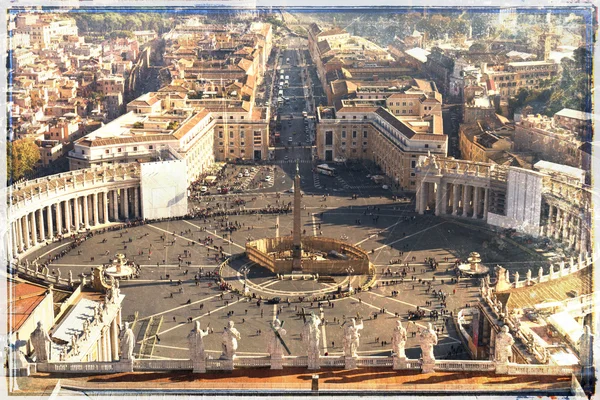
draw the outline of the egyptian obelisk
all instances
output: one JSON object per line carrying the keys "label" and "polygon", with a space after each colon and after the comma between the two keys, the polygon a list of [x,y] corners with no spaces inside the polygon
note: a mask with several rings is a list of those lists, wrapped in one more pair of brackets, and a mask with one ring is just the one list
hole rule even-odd
{"label": "egyptian obelisk", "polygon": [[302,227],[301,222],[301,195],[300,182],[299,165],[297,161],[296,166],[296,173],[294,181],[294,195],[293,218],[293,251],[292,255],[293,259],[292,267],[293,271],[302,271],[302,254],[301,231]]}

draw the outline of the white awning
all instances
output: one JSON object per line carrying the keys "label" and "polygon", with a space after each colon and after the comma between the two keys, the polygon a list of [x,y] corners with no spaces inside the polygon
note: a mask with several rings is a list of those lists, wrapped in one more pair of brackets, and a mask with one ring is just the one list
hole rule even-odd
{"label": "white awning", "polygon": [[573,344],[577,344],[580,338],[583,333],[583,329],[581,325],[570,315],[566,312],[561,312],[550,316],[546,321],[555,328],[558,332],[564,336]]}

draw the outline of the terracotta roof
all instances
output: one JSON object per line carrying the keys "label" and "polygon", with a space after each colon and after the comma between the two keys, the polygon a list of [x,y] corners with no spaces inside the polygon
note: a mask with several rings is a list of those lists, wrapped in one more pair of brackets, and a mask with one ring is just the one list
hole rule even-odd
{"label": "terracotta roof", "polygon": [[416,134],[415,131],[410,128],[389,112],[385,109],[380,107],[375,112],[380,116],[387,122],[391,124],[394,128],[398,130],[406,137],[410,139]]}
{"label": "terracotta roof", "polygon": [[329,43],[325,40],[318,42],[317,46],[319,53],[321,56],[331,50]]}
{"label": "terracotta roof", "polygon": [[17,331],[29,317],[35,309],[44,299],[46,295],[47,288],[24,282],[11,282],[11,287],[8,291],[13,293],[10,301],[9,312],[10,316],[8,329],[11,333]]}
{"label": "terracotta roof", "polygon": [[83,145],[90,147],[97,147],[118,144],[126,144],[142,142],[147,142],[167,140],[172,140],[174,136],[167,134],[155,134],[150,135],[139,135],[123,137],[97,138],[93,140],[84,139],[77,143]]}
{"label": "terracotta roof", "polygon": [[509,309],[520,308],[529,308],[544,301],[562,301],[568,298],[568,292],[575,290],[578,295],[590,294],[593,290],[593,275],[592,266],[589,266],[573,274],[570,274],[562,278],[558,278],[547,282],[537,283],[532,286],[509,290],[508,305]]}
{"label": "terracotta roof", "polygon": [[209,114],[209,110],[203,109],[186,121],[174,132],[173,136],[178,139],[180,139],[198,124]]}
{"label": "terracotta roof", "polygon": [[367,112],[374,112],[379,108],[377,107],[362,107],[358,106],[360,107],[343,107],[336,111],[338,113],[344,113],[349,112],[347,113]]}
{"label": "terracotta roof", "polygon": [[242,58],[237,65],[242,69],[247,72],[252,66],[252,61],[248,60],[249,59]]}
{"label": "terracotta roof", "polygon": [[347,34],[348,32],[341,28],[337,27],[336,27],[327,31],[319,33],[320,38],[321,37],[326,36],[330,36],[342,34]]}

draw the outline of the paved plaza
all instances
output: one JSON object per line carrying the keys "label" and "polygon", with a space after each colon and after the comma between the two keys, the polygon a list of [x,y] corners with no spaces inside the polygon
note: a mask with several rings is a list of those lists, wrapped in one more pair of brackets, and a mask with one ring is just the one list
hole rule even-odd
{"label": "paved plaza", "polygon": [[[220,334],[229,319],[242,334],[238,350],[239,355],[265,355],[270,322],[278,315],[288,333],[284,338],[293,355],[304,355],[305,349],[299,335],[303,323],[302,308],[305,313],[323,314],[325,322],[322,327],[322,354],[342,355],[342,324],[353,316],[363,318],[365,326],[361,338],[359,355],[390,355],[393,326],[400,317],[409,332],[407,355],[412,359],[420,356],[416,334],[430,320],[439,331],[440,340],[435,349],[438,358],[469,358],[462,348],[449,315],[466,304],[476,301],[478,282],[469,279],[452,284],[453,273],[450,268],[456,259],[465,259],[470,251],[478,251],[487,265],[501,264],[512,270],[523,270],[537,264],[534,256],[516,246],[501,250],[494,248],[493,235],[482,226],[414,213],[414,204],[380,196],[354,200],[344,195],[325,197],[306,194],[303,199],[302,222],[306,235],[321,235],[359,245],[368,252],[376,270],[376,282],[371,289],[348,297],[322,301],[320,311],[318,300],[336,291],[338,284],[345,289],[349,281],[355,289],[368,280],[366,276],[336,277],[336,283],[322,283],[311,279],[279,280],[270,272],[241,258],[233,261],[223,271],[223,278],[236,289],[243,290],[244,280],[242,268],[247,269],[248,288],[256,297],[250,301],[231,292],[219,289],[215,279],[208,275],[216,270],[219,263],[215,258],[220,247],[227,256],[244,252],[244,242],[258,238],[291,235],[293,213],[240,215],[149,223],[145,225],[98,233],[51,264],[50,269],[61,269],[61,276],[90,273],[92,267],[108,262],[119,252],[142,266],[139,279],[121,281],[121,290],[126,296],[123,306],[123,319],[138,314],[134,329],[139,343],[150,338],[145,331],[151,318],[163,321],[157,332],[158,339],[151,353],[153,358],[189,358],[186,337],[193,325],[187,321],[200,320],[203,328],[210,327],[214,332],[204,339],[209,356],[219,358],[221,346]],[[293,201],[291,194],[258,194],[254,196],[218,196],[212,201],[200,206],[233,210],[264,210],[269,206],[277,207]],[[68,247],[70,240],[64,240],[44,247],[29,256],[30,261],[38,257],[40,262]],[[409,311],[415,311],[418,307],[425,311],[425,318],[408,323]],[[445,308],[433,294],[434,289],[448,294]],[[221,226],[228,221],[239,226],[230,236]],[[432,270],[424,261],[432,256],[439,262],[438,270]],[[447,310],[446,316],[431,320],[429,312]],[[280,296],[281,304],[268,304],[267,299]],[[407,273],[402,283],[399,275],[404,269]],[[238,199],[246,199],[245,205],[235,204]],[[197,284],[195,278],[201,271],[202,275]]]}

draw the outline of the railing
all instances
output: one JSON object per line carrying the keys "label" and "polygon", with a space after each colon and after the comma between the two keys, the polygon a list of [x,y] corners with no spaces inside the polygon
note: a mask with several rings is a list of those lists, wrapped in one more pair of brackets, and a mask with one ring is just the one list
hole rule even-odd
{"label": "railing", "polygon": [[320,365],[323,367],[344,367],[345,365],[345,361],[343,357],[324,356],[320,358]]}
{"label": "railing", "polygon": [[508,365],[507,375],[539,375],[562,376],[568,376],[580,373],[580,367],[576,365],[565,366],[553,365],[525,364],[511,364]]}
{"label": "railing", "polygon": [[299,357],[295,356],[292,356],[288,357],[284,357],[283,360],[283,366],[286,367],[307,367],[308,365],[308,357],[306,356],[301,356]]}
{"label": "railing", "polygon": [[393,366],[393,358],[386,356],[374,356],[372,357],[358,357],[356,364],[358,367],[389,367]]}
{"label": "railing", "polygon": [[481,361],[473,360],[475,361],[465,360],[437,360],[435,363],[435,370],[444,371],[495,371],[496,366],[494,362],[488,361],[487,360]]}
{"label": "railing", "polygon": [[230,360],[211,359],[207,359],[206,362],[206,369],[209,370],[226,370],[230,369],[229,366],[231,362]]}
{"label": "railing", "polygon": [[[53,373],[114,373],[123,371],[126,364],[118,362],[61,362],[37,363],[37,371]],[[579,365],[558,366],[560,365],[522,364],[509,363],[499,365],[505,368],[499,374],[516,376],[523,375],[558,376],[564,376],[579,375],[580,369]],[[133,371],[189,371],[194,369],[192,360],[174,359],[138,359],[133,361]],[[436,360],[434,370],[439,371],[470,371],[495,372],[498,365],[494,361],[484,360]],[[356,367],[374,367],[391,368],[393,364],[393,358],[388,356],[363,356],[356,359]],[[238,357],[234,359],[233,366],[243,368],[270,367],[271,363],[270,356],[264,357]],[[345,368],[345,357],[324,356],[319,359],[321,367]],[[232,366],[232,360],[206,359],[206,370],[230,370]],[[308,367],[308,358],[305,356],[283,357],[283,367]],[[421,370],[421,360],[407,359],[402,367],[403,370]]]}
{"label": "railing", "polygon": [[118,367],[119,363],[117,362],[54,362],[50,363],[37,363],[37,371],[41,372],[72,373],[110,373],[119,371]]}
{"label": "railing", "polygon": [[191,360],[181,360],[165,359],[161,360],[147,359],[139,359],[134,361],[134,370],[141,371],[153,371],[176,370],[193,370],[193,364]]}
{"label": "railing", "polygon": [[268,356],[266,357],[236,357],[234,360],[234,367],[271,367],[271,360]]}

